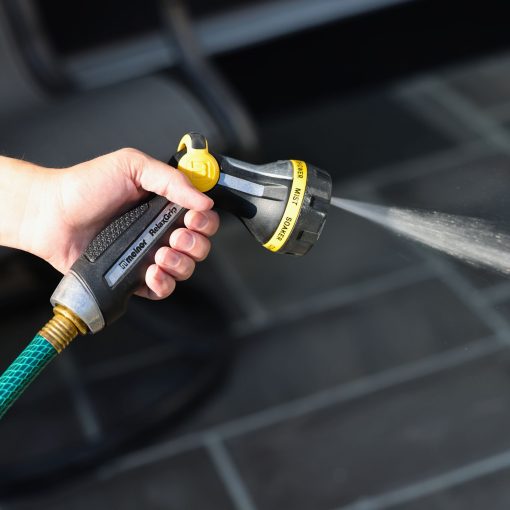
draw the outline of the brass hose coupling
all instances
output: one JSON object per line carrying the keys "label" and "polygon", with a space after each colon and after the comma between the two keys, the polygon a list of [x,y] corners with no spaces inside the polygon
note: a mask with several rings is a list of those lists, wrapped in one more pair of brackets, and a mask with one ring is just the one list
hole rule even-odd
{"label": "brass hose coupling", "polygon": [[45,338],[55,349],[59,354],[65,349],[78,334],[85,335],[87,332],[87,326],[77,315],[67,308],[61,305],[57,305],[53,310],[54,316],[38,333]]}

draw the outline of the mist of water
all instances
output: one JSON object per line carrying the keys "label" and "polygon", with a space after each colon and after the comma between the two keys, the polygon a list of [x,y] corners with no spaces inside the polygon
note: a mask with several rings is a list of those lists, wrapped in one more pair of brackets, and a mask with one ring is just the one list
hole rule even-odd
{"label": "mist of water", "polygon": [[408,238],[419,242],[475,265],[488,267],[510,276],[510,235],[500,231],[494,223],[478,218],[453,215],[434,211],[428,211],[381,206],[353,200],[332,197],[331,204],[342,209],[372,221]]}

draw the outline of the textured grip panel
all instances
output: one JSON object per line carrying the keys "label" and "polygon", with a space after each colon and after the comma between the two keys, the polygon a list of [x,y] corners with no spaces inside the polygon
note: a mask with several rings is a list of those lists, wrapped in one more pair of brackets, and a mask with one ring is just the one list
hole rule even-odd
{"label": "textured grip panel", "polygon": [[42,336],[36,335],[30,343],[0,377],[0,419],[4,415],[11,406],[45,367],[58,353],[51,344]]}
{"label": "textured grip panel", "polygon": [[85,251],[84,254],[90,262],[95,262],[113,242],[147,211],[149,207],[148,203],[144,203],[127,212],[123,215],[112,222],[97,235],[91,242]]}

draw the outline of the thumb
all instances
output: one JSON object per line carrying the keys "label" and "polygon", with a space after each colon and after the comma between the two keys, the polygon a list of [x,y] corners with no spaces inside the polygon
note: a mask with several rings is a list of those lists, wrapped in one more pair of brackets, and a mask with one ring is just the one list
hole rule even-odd
{"label": "thumb", "polygon": [[199,211],[204,211],[212,208],[214,204],[213,200],[196,189],[185,175],[171,166],[140,152],[136,151],[137,155],[127,166],[132,172],[131,176],[137,186],[149,191],[165,197],[169,200],[188,209]]}

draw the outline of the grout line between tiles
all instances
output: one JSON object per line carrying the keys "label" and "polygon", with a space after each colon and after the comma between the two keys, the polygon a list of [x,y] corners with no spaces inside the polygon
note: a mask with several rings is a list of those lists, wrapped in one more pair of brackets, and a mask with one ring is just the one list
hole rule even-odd
{"label": "grout line between tiles", "polygon": [[371,497],[366,498],[338,508],[335,510],[382,510],[413,501],[429,495],[455,487],[477,479],[481,477],[490,475],[506,469],[510,468],[510,449],[503,452],[463,466],[459,468],[443,473],[440,475],[416,482],[399,489],[394,490]]}
{"label": "grout line between tiles", "polygon": [[503,282],[492,286],[486,289],[482,290],[484,296],[488,303],[492,305],[500,304],[502,302],[510,298],[510,282]]}
{"label": "grout line between tiles", "polygon": [[412,82],[410,86],[406,83],[399,85],[393,89],[393,97],[415,115],[435,129],[460,144],[481,135],[464,123],[460,123],[455,115],[447,114],[445,110],[444,105],[427,95],[417,94]]}
{"label": "grout line between tiles", "polygon": [[136,468],[203,446],[205,438],[212,434],[220,440],[225,440],[255,431],[265,427],[277,424],[289,419],[298,417],[336,405],[348,402],[407,382],[470,362],[500,351],[506,348],[496,337],[490,336],[457,348],[375,374],[329,388],[310,395],[257,412],[210,428],[201,432],[194,433],[151,446],[120,458],[101,469],[97,474],[101,478],[109,478],[119,473]]}
{"label": "grout line between tiles", "polygon": [[226,489],[230,496],[236,510],[256,510],[256,507],[245,486],[238,471],[225,446],[217,435],[213,434],[208,434],[205,439],[205,445],[214,466],[224,484]]}
{"label": "grout line between tiles", "polygon": [[244,418],[216,426],[215,431],[223,438],[232,438],[293,418],[373,394],[394,386],[420,378],[445,369],[455,367],[461,364],[498,351],[504,348],[494,337],[490,336],[475,342],[410,363],[375,374],[357,379],[278,406],[264,410]]}
{"label": "grout line between tiles", "polygon": [[483,140],[477,140],[454,148],[436,152],[431,155],[423,156],[397,164],[379,168],[361,177],[352,178],[341,183],[340,189],[336,190],[338,192],[344,189],[355,192],[363,191],[366,189],[371,189],[375,186],[379,187],[397,182],[405,182],[423,176],[448,170],[449,168],[472,162],[478,158],[495,154],[495,148]]}
{"label": "grout line between tiles", "polygon": [[100,480],[105,481],[121,473],[141,467],[203,447],[205,434],[201,432],[197,432],[159,443],[155,445],[141,449],[123,456],[110,462],[98,468],[95,473],[96,477]]}
{"label": "grout line between tiles", "polygon": [[343,306],[350,305],[365,299],[373,297],[431,279],[434,275],[427,266],[421,264],[397,270],[350,286],[339,287],[329,291],[314,295],[307,299],[302,300],[274,309],[271,319],[261,326],[254,326],[250,323],[242,324],[238,329],[238,336],[243,337],[298,320],[323,313]]}
{"label": "grout line between tiles", "polygon": [[457,296],[461,300],[476,314],[479,319],[489,326],[502,342],[508,344],[510,343],[510,324],[503,315],[493,308],[485,297],[463,276],[456,270],[450,262],[435,254],[429,253],[425,256],[431,267],[444,282]]}
{"label": "grout line between tiles", "polygon": [[451,88],[445,81],[437,77],[431,76],[421,81],[421,88],[426,92],[433,96],[437,101],[441,102],[445,109],[458,118],[458,120],[471,126],[488,143],[507,154],[510,154],[510,134],[505,131],[497,121],[486,115],[468,99],[460,93]]}

